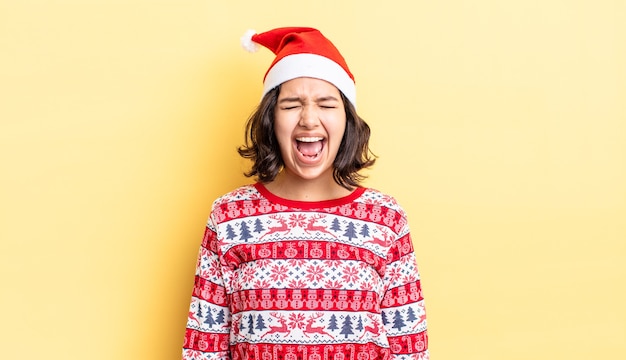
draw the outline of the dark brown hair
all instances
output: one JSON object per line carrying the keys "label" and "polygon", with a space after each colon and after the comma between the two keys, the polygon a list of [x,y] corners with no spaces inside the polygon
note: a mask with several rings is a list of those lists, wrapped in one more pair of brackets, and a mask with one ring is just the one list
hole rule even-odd
{"label": "dark brown hair", "polygon": [[[280,84],[264,96],[256,110],[249,118],[246,125],[245,145],[238,148],[239,154],[244,158],[252,160],[253,164],[251,170],[244,174],[248,177],[256,176],[260,182],[270,182],[274,180],[284,165],[279,146],[274,130],[274,113],[280,89]],[[352,103],[340,91],[346,114],[346,128],[334,164],[333,178],[338,184],[348,189],[358,186],[365,177],[359,171],[373,165],[375,161],[375,156],[370,150],[368,145],[370,134],[370,129],[366,122],[358,115]]]}

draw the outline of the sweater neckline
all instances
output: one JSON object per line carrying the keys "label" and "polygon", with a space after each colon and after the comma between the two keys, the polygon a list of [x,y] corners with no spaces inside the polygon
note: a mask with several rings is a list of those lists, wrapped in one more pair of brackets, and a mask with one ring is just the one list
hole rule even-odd
{"label": "sweater neckline", "polygon": [[264,184],[258,182],[253,185],[259,193],[273,203],[277,203],[288,207],[304,209],[325,208],[344,205],[352,202],[359,197],[365,192],[366,188],[362,187],[358,187],[348,195],[339,198],[319,201],[306,201],[285,199],[272,193],[266,188]]}

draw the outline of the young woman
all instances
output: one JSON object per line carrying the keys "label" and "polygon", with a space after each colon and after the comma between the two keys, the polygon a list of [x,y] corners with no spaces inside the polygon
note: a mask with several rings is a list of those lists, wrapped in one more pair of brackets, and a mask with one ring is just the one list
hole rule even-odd
{"label": "young woman", "polygon": [[339,51],[318,30],[310,28],[279,28],[260,34],[248,33],[243,45],[250,49],[260,43],[277,55],[265,76],[263,98],[255,113],[248,120],[246,145],[239,149],[240,155],[252,161],[252,170],[246,175],[257,177],[257,182],[232,191],[214,202],[200,250],[183,351],[183,359],[313,360],[330,359],[429,359],[426,322],[419,276],[405,213],[393,198],[373,189],[361,187],[359,171],[372,165],[374,161],[368,147],[370,128],[356,113],[354,79]]}

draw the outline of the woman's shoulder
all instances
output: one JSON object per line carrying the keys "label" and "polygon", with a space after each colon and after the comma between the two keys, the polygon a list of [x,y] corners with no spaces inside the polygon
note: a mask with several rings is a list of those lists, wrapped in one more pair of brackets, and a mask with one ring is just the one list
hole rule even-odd
{"label": "woman's shoulder", "polygon": [[398,211],[403,211],[401,206],[395,197],[377,189],[367,187],[359,199],[360,202],[376,205],[383,207],[391,208]]}
{"label": "woman's shoulder", "polygon": [[390,227],[396,234],[403,234],[408,233],[408,219],[406,213],[395,197],[374,188],[366,188],[362,195],[358,200],[361,204],[356,206],[357,209],[366,213],[368,218],[386,225]]}
{"label": "woman's shoulder", "polygon": [[213,208],[229,203],[240,201],[253,200],[258,199],[260,195],[254,184],[248,184],[239,187],[217,198],[213,203]]}

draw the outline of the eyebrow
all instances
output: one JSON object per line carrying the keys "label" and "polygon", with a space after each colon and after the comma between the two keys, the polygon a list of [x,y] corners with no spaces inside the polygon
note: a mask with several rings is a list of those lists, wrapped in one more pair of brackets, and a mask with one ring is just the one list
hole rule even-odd
{"label": "eyebrow", "polygon": [[[278,102],[279,104],[289,102],[303,102],[303,100],[299,97],[285,97],[287,98],[280,99]],[[340,100],[333,96],[326,96],[315,99],[315,102],[334,101],[338,101]]]}
{"label": "eyebrow", "polygon": [[317,102],[332,101],[338,101],[340,100],[333,96],[324,96],[326,97],[321,97],[316,100]]}
{"label": "eyebrow", "polygon": [[299,102],[302,100],[298,97],[288,97],[286,98],[281,99],[277,102],[280,104],[280,103],[291,102]]}

